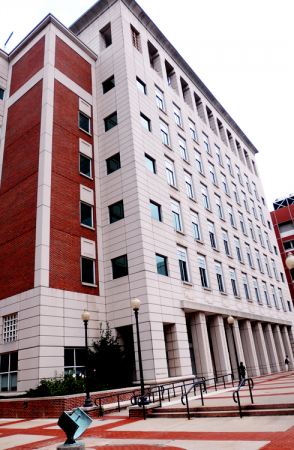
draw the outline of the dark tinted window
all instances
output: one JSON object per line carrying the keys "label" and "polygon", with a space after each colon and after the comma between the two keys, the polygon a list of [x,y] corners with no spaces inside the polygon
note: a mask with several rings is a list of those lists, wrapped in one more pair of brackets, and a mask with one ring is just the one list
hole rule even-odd
{"label": "dark tinted window", "polygon": [[150,157],[146,155],[145,156],[145,160],[146,168],[151,171],[151,172],[156,173],[155,168],[155,163],[154,159],[153,159]]}
{"label": "dark tinted window", "polygon": [[81,263],[82,265],[82,282],[88,283],[90,284],[94,284],[94,261],[89,259],[83,258],[82,259]]}
{"label": "dark tinted window", "polygon": [[120,169],[121,165],[120,164],[120,154],[118,153],[115,155],[114,155],[110,158],[106,160],[107,168],[107,174],[109,174],[119,169]]}
{"label": "dark tinted window", "polygon": [[119,278],[124,276],[128,275],[128,270],[127,255],[123,255],[123,256],[116,258],[112,259],[113,277],[113,279]]}
{"label": "dark tinted window", "polygon": [[83,348],[77,348],[76,350],[75,348],[76,362],[76,366],[85,366],[85,349]]}
{"label": "dark tinted window", "polygon": [[110,77],[109,79],[102,83],[103,89],[103,94],[107,93],[109,91],[113,88],[115,87],[115,83],[114,76]]}
{"label": "dark tinted window", "polygon": [[1,356],[1,365],[0,372],[8,372],[9,370],[9,354],[4,354],[2,355]]}
{"label": "dark tinted window", "polygon": [[79,127],[88,133],[90,133],[90,119],[86,116],[80,112],[79,113]]}
{"label": "dark tinted window", "polygon": [[105,131],[107,131],[111,129],[116,126],[118,122],[117,121],[117,113],[115,113],[113,114],[105,119],[104,118],[105,126]]}
{"label": "dark tinted window", "polygon": [[64,352],[64,366],[74,366],[74,349],[66,349],[65,347]]}
{"label": "dark tinted window", "polygon": [[154,203],[150,201],[150,203],[151,217],[159,221],[161,221],[160,206],[155,203]]}
{"label": "dark tinted window", "polygon": [[0,100],[3,100],[4,98],[4,91],[1,87],[0,89]]}
{"label": "dark tinted window", "polygon": [[110,223],[113,223],[124,218],[124,214],[123,201],[121,201],[115,204],[110,206],[109,205],[109,209]]}
{"label": "dark tinted window", "polygon": [[15,352],[10,354],[10,371],[17,371],[18,369],[18,352]]}
{"label": "dark tinted window", "polygon": [[92,216],[93,210],[92,206],[82,203],[80,205],[80,210],[81,224],[93,227],[93,218]]}
{"label": "dark tinted window", "polygon": [[160,256],[161,255],[156,255],[157,273],[163,275],[168,276],[167,268],[166,257]]}
{"label": "dark tinted window", "polygon": [[80,155],[80,173],[81,173],[90,177],[91,177],[91,161],[90,159],[86,157],[81,154]]}

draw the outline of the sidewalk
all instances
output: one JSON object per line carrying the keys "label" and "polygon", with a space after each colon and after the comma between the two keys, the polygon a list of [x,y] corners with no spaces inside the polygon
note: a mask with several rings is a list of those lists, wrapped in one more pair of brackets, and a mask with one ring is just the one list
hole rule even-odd
{"label": "sidewalk", "polygon": [[[105,447],[109,450],[240,450],[294,450],[294,415],[258,417],[206,418],[188,420],[181,418],[173,419],[169,418],[141,419],[129,419],[127,410],[120,413],[114,413],[101,418],[94,419],[91,425],[80,440],[85,443],[87,450],[96,450]],[[65,442],[65,435],[56,424],[58,420],[52,419],[21,420],[17,419],[0,419],[0,450],[55,450],[58,443]],[[255,403],[273,403],[294,402],[294,374],[283,372],[268,376],[256,378],[253,393]],[[232,392],[224,392],[221,387],[222,392],[210,397],[205,398],[205,405],[225,404],[232,405]],[[247,387],[241,395],[242,404],[251,403]],[[196,407],[201,405],[200,399],[192,402]]]}

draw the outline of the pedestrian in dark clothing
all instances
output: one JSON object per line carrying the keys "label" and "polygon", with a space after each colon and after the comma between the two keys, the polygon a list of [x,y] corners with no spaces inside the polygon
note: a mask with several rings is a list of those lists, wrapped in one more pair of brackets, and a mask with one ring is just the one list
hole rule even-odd
{"label": "pedestrian in dark clothing", "polygon": [[287,354],[286,356],[285,363],[286,369],[287,371],[291,371],[290,366],[290,360]]}
{"label": "pedestrian in dark clothing", "polygon": [[240,376],[243,380],[244,378],[245,380],[246,368],[243,364],[243,362],[240,362],[239,370]]}

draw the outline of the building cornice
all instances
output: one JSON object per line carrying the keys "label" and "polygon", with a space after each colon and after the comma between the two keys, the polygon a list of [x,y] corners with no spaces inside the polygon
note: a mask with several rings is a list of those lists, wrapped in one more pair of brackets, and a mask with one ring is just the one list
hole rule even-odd
{"label": "building cornice", "polygon": [[9,55],[4,51],[0,49],[0,57],[6,60],[7,62],[9,59]]}

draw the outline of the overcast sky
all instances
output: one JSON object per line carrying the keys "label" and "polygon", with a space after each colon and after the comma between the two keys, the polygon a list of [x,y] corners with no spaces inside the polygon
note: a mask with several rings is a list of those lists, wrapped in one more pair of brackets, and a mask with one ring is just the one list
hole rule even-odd
{"label": "overcast sky", "polygon": [[[192,68],[236,122],[260,152],[256,158],[269,209],[272,210],[272,202],[278,197],[285,197],[294,192],[294,151],[292,137],[293,133],[294,71],[293,47],[294,39],[294,0],[201,0],[137,0],[140,5]],[[4,49],[4,43],[13,30],[13,35],[5,50],[9,52],[50,12],[58,18],[65,26],[69,26],[95,3],[91,0],[78,1],[74,0],[11,0],[1,3],[0,47]]]}

